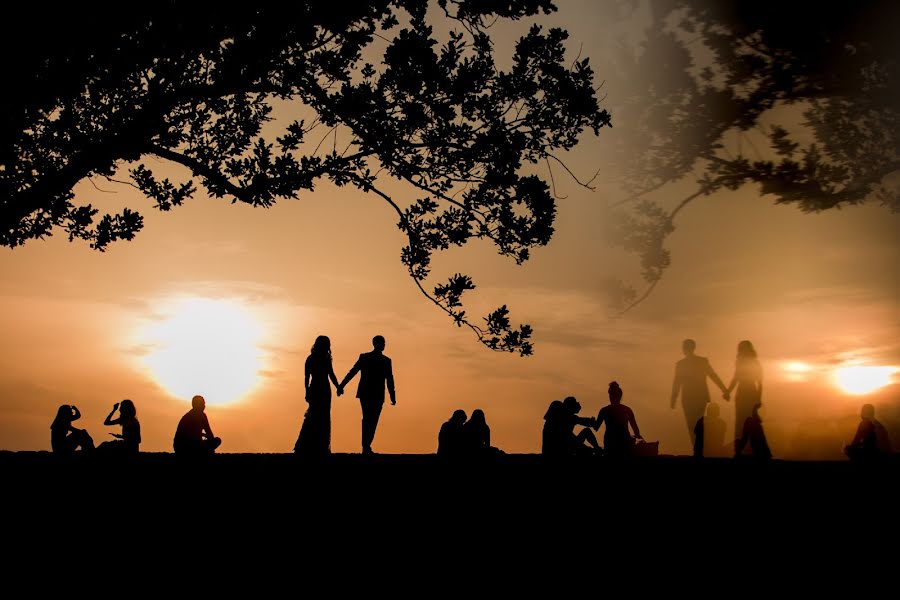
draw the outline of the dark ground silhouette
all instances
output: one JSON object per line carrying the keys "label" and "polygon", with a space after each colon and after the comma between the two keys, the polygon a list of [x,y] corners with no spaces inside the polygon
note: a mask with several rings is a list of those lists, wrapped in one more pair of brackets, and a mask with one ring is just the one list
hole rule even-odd
{"label": "dark ground silhouette", "polygon": [[[479,581],[496,583],[506,590],[553,582],[560,572],[589,575],[611,569],[641,573],[683,573],[694,540],[721,540],[722,553],[704,557],[704,569],[723,577],[738,576],[761,550],[772,563],[753,582],[818,574],[829,559],[845,568],[873,553],[875,542],[896,539],[895,463],[891,472],[848,461],[830,463],[756,462],[727,459],[660,458],[619,462],[596,457],[548,462],[538,455],[504,455],[476,464],[447,462],[434,455],[385,455],[333,454],[321,461],[301,461],[293,454],[216,454],[201,462],[179,460],[172,454],[141,453],[127,462],[98,460],[81,453],[65,458],[46,452],[0,453],[0,468],[5,486],[0,499],[1,514],[15,516],[4,525],[4,545],[17,550],[4,563],[14,573],[17,563],[33,564],[59,537],[61,517],[66,519],[65,534],[77,538],[78,552],[59,559],[103,565],[127,552],[128,559],[152,566],[153,577],[167,581],[178,565],[234,571],[228,582],[245,575],[274,582],[301,567],[306,577],[336,577],[363,580],[367,590],[399,585],[391,574],[402,570],[404,583],[415,577],[432,586],[458,570],[462,558],[484,565]],[[752,515],[752,536],[732,544],[722,527],[737,515]],[[377,581],[364,580],[373,568],[387,574]],[[864,509],[872,523],[861,528],[859,516]],[[38,559],[43,567],[58,559]]]}

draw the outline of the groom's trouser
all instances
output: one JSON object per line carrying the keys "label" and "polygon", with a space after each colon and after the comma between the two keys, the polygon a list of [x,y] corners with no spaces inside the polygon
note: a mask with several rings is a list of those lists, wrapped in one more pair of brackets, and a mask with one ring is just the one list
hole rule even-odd
{"label": "groom's trouser", "polygon": [[370,449],[373,441],[380,416],[384,403],[384,399],[370,399],[360,398],[362,413],[362,445],[363,449]]}
{"label": "groom's trouser", "polygon": [[699,419],[705,416],[706,408],[710,401],[709,396],[698,395],[694,396],[688,395],[682,395],[682,402],[687,428],[693,445],[695,438],[695,428]]}

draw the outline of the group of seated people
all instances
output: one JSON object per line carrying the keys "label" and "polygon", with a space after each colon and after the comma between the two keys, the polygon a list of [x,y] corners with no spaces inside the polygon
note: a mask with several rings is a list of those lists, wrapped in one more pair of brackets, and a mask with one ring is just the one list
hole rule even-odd
{"label": "group of seated people", "polygon": [[[596,417],[580,417],[581,404],[572,396],[551,403],[544,417],[542,455],[550,457],[560,457],[602,454],[609,457],[626,457],[638,454],[640,446],[651,446],[643,441],[632,409],[621,403],[623,392],[618,383],[614,381],[609,384],[609,404],[601,409]],[[503,452],[491,446],[491,434],[483,411],[477,408],[468,419],[464,410],[456,410],[439,431],[437,455],[452,458],[495,455]],[[175,455],[190,457],[212,455],[221,444],[221,439],[213,435],[205,409],[205,399],[199,395],[192,397],[192,408],[179,421],[173,442]],[[111,433],[115,440],[102,442],[95,450],[112,455],[132,455],[138,453],[141,441],[141,429],[134,403],[127,399],[114,404],[103,425],[121,427],[121,433]],[[853,441],[843,450],[852,461],[867,461],[890,455],[892,451],[886,429],[874,416],[874,405],[867,404],[862,407],[860,424]],[[51,444],[54,454],[71,454],[78,450],[94,450],[94,441],[87,431],[72,424],[81,418],[80,410],[74,405],[61,405],[51,426]],[[706,415],[697,422],[694,432],[694,456],[727,456],[731,449],[724,444],[725,422],[719,415],[719,405],[710,402]],[[757,403],[743,425],[742,434],[734,443],[734,456],[740,456],[745,446],[749,444],[754,458],[770,459],[771,455],[759,415],[761,404]],[[606,427],[602,449],[594,433],[604,423]],[[583,426],[578,433],[574,431],[576,426]]]}
{"label": "group of seated people", "polygon": [[[575,397],[570,396],[561,401],[557,399],[551,403],[544,417],[545,421],[543,429],[542,455],[555,458],[572,456],[602,454],[609,457],[616,458],[631,456],[636,453],[636,440],[643,440],[632,409],[621,403],[623,391],[617,382],[613,381],[609,385],[608,391],[610,404],[600,409],[597,417],[583,417],[578,415],[582,407]],[[604,446],[601,448],[594,433],[605,423]],[[576,435],[574,430],[578,424],[583,427]],[[630,425],[633,435],[629,431]]]}
{"label": "group of seated people", "polygon": [[442,425],[439,432],[437,455],[446,458],[474,458],[502,454],[501,450],[491,446],[491,434],[484,413],[481,409],[475,409],[469,419],[464,411],[460,409],[454,411],[449,420]]}
{"label": "group of seated people", "polygon": [[[221,444],[221,439],[214,436],[205,413],[205,399],[198,395],[192,398],[192,408],[180,419],[174,439],[174,450],[176,455],[189,457],[211,455]],[[131,400],[127,399],[120,403],[116,403],[104,421],[105,426],[121,425],[121,433],[110,433],[116,439],[101,443],[96,450],[105,454],[116,456],[124,456],[138,454],[141,441],[141,430],[135,405]],[[51,426],[51,446],[54,453],[65,455],[72,454],[79,450],[86,451],[95,450],[94,442],[92,438],[86,430],[74,427],[73,422],[81,418],[80,410],[74,405],[63,405],[58,408],[58,413]],[[119,417],[113,418],[118,409]]]}

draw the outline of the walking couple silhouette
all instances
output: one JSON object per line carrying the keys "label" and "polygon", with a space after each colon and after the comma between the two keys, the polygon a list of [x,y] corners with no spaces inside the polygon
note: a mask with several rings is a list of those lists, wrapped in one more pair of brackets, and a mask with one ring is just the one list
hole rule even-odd
{"label": "walking couple silhouette", "polygon": [[372,444],[385,400],[385,387],[392,405],[396,405],[396,398],[391,359],[383,353],[386,345],[384,336],[378,335],[372,339],[373,351],[360,354],[358,359],[339,384],[334,372],[330,338],[323,335],[317,337],[306,360],[304,377],[305,397],[308,407],[294,450],[298,454],[306,456],[320,456],[330,454],[332,383],[335,387],[338,397],[342,395],[347,384],[359,373],[360,377],[356,396],[360,402],[362,413],[361,436],[362,454],[373,454]]}

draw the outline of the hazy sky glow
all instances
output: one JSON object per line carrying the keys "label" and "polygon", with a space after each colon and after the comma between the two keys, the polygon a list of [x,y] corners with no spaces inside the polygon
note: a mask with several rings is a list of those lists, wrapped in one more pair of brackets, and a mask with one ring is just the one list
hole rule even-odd
{"label": "hazy sky glow", "polygon": [[[894,273],[899,252],[898,217],[874,205],[810,215],[772,203],[749,188],[706,199],[683,213],[671,241],[673,265],[651,298],[621,319],[610,315],[602,282],[611,275],[639,273],[637,260],[611,248],[602,233],[605,207],[622,196],[617,173],[604,169],[603,145],[613,135],[628,135],[627,123],[615,122],[616,88],[606,88],[615,126],[597,139],[589,137],[566,159],[574,172],[591,174],[601,167],[600,188],[592,193],[555,172],[561,195],[555,238],[522,267],[495,255],[488,245],[476,244],[435,258],[435,280],[458,271],[471,273],[479,285],[467,310],[474,315],[508,302],[514,319],[534,325],[536,353],[527,359],[493,353],[479,346],[468,330],[457,328],[419,294],[398,258],[404,241],[391,210],[375,196],[321,184],[315,192],[265,211],[198,196],[169,214],[158,213],[130,187],[80,182],[76,198],[110,210],[129,204],[144,207],[145,229],[134,239],[99,253],[59,235],[0,253],[0,329],[5,343],[0,355],[0,450],[49,449],[49,427],[59,403],[75,403],[96,442],[109,438],[101,422],[115,401],[134,399],[143,428],[143,450],[170,451],[175,426],[195,393],[205,395],[211,422],[226,452],[290,451],[303,418],[303,363],[317,334],[331,336],[337,377],[344,375],[375,334],[383,334],[395,366],[398,406],[386,406],[374,447],[381,452],[434,452],[438,427],[455,408],[485,410],[494,444],[510,452],[539,452],[543,415],[550,401],[574,394],[590,415],[606,404],[607,383],[617,379],[647,439],[659,440],[662,453],[689,453],[690,447],[681,412],[669,410],[668,395],[682,339],[692,337],[726,383],[732,378],[737,342],[749,338],[758,349],[764,370],[764,416],[774,454],[796,458],[835,457],[854,433],[861,403],[871,402],[900,446],[900,282]],[[569,28],[572,54],[599,55],[605,46],[604,15],[594,2],[559,2],[560,12],[542,21]],[[333,451],[359,451],[359,404],[351,393],[333,401]],[[179,168],[149,161],[162,176],[180,176]],[[733,432],[734,407],[723,402],[722,413]],[[278,118],[294,118],[291,106],[278,106]],[[524,26],[499,29],[500,41]],[[398,197],[416,198],[389,181]]]}

